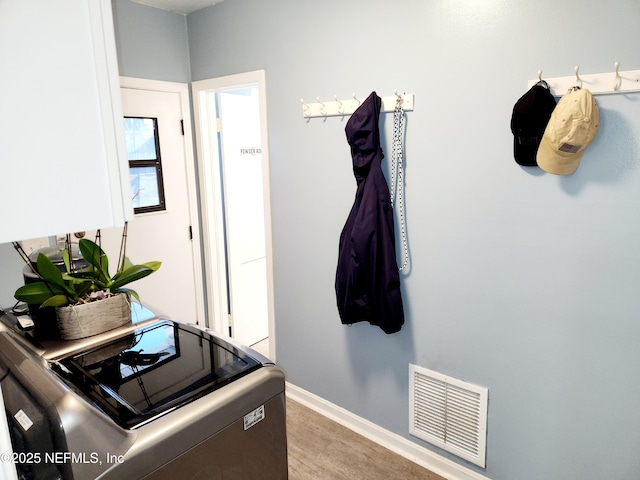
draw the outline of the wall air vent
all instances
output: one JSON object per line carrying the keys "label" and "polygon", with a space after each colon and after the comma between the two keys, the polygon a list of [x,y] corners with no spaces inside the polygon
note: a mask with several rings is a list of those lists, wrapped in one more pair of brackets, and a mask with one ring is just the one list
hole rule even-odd
{"label": "wall air vent", "polygon": [[488,389],[467,383],[415,365],[409,364],[409,388],[410,434],[482,467],[486,465],[486,431],[488,400]]}

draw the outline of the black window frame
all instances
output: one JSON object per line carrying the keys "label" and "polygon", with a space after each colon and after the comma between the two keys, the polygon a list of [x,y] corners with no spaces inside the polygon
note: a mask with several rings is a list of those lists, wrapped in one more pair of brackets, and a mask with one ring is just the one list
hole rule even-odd
{"label": "black window frame", "polygon": [[141,207],[134,207],[134,214],[157,212],[166,210],[166,204],[162,168],[161,153],[159,139],[159,132],[158,119],[155,117],[139,116],[125,116],[124,119],[137,119],[152,120],[154,128],[154,135],[156,159],[134,160],[128,160],[129,168],[155,167],[156,173],[156,177],[158,190],[159,200],[158,204]]}

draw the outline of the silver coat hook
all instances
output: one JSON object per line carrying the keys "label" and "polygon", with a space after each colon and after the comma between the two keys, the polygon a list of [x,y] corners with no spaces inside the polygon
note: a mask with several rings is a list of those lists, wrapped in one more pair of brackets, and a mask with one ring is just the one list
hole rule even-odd
{"label": "silver coat hook", "polygon": [[338,99],[337,95],[334,95],[334,100],[339,104],[338,107],[338,113],[342,114],[343,112],[344,114],[344,106],[342,102]]}
{"label": "silver coat hook", "polygon": [[395,90],[394,88],[394,94],[396,97],[396,108],[400,107],[402,105],[403,101],[402,95],[399,95],[396,88]]}
{"label": "silver coat hook", "polygon": [[542,82],[542,71],[540,70],[538,70],[537,74],[539,83],[541,80]]}
{"label": "silver coat hook", "polygon": [[615,72],[614,87],[614,91],[618,91],[620,89],[622,81],[622,77],[619,74],[619,62],[616,61],[614,64]]}
{"label": "silver coat hook", "polygon": [[361,102],[362,101],[357,98],[355,93],[353,93],[353,96],[352,94],[354,101],[355,99],[358,103],[359,104],[363,103]]}
{"label": "silver coat hook", "polygon": [[319,97],[317,97],[317,102],[321,104],[320,112],[322,115],[326,115],[327,113],[326,105],[321,101]]}
{"label": "silver coat hook", "polygon": [[579,84],[579,87],[582,88],[583,83],[581,78],[579,76],[579,66],[575,66],[576,84],[580,83]]}

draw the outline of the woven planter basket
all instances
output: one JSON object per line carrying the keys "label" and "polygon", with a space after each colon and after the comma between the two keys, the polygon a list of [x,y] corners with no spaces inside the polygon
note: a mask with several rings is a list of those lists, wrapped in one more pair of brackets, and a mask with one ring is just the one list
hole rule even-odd
{"label": "woven planter basket", "polygon": [[131,322],[131,309],[128,298],[125,294],[118,294],[108,298],[83,304],[56,308],[57,319],[60,336],[63,340],[74,340],[100,334]]}

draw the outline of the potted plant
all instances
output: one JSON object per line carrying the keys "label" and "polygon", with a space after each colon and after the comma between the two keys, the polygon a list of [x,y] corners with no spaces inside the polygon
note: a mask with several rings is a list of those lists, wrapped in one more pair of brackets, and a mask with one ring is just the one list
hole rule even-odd
{"label": "potted plant", "polygon": [[156,261],[135,265],[124,255],[115,275],[110,275],[108,257],[99,245],[87,239],[79,239],[80,253],[89,266],[76,272],[71,271],[68,251],[62,251],[66,271],[62,271],[45,255],[39,254],[36,261],[35,270],[40,280],[20,287],[14,294],[15,298],[28,304],[44,307],[55,307],[60,335],[63,339],[77,339],[103,332],[130,322],[130,295],[139,300],[138,293],[125,286],[158,270],[162,262]]}

